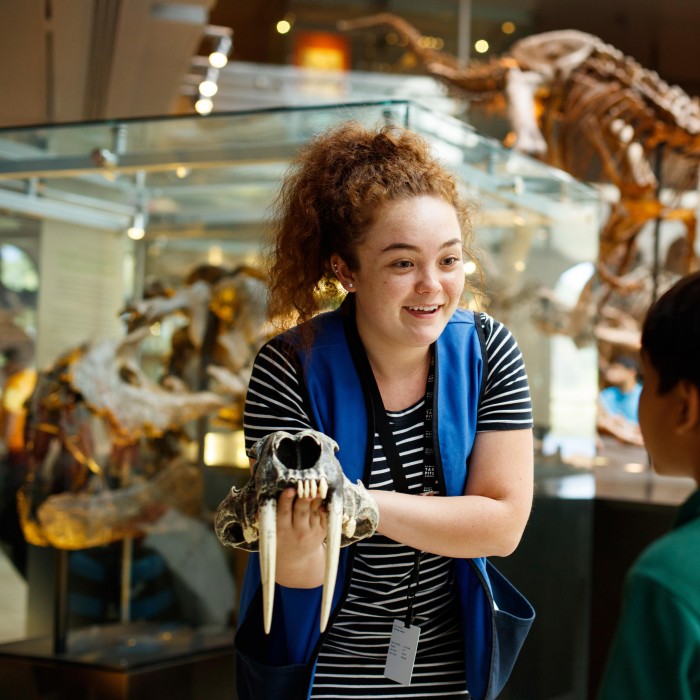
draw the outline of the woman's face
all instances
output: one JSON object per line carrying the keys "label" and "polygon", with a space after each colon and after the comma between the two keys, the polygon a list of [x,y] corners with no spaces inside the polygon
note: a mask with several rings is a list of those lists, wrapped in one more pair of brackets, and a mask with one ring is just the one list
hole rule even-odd
{"label": "woman's face", "polygon": [[350,271],[343,264],[344,281],[353,283],[347,290],[355,293],[358,328],[363,339],[380,341],[387,349],[405,347],[428,347],[440,335],[457,306],[464,288],[465,278],[462,257],[462,233],[454,207],[442,199],[431,196],[418,196],[382,204],[357,249],[358,270]]}

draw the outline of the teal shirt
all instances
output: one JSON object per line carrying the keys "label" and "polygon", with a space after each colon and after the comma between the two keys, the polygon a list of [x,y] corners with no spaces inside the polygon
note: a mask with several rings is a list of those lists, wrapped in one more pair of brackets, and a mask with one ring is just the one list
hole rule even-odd
{"label": "teal shirt", "polygon": [[680,507],[673,529],[648,547],[633,565],[626,578],[622,613],[598,697],[599,700],[700,700],[700,488]]}

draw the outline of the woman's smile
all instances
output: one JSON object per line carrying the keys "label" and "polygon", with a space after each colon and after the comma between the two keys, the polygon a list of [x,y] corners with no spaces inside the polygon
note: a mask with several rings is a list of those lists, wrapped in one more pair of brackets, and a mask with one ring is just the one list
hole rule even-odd
{"label": "woman's smile", "polygon": [[435,314],[440,307],[437,305],[433,305],[429,306],[412,306],[406,307],[410,313],[419,317],[422,316],[429,316]]}

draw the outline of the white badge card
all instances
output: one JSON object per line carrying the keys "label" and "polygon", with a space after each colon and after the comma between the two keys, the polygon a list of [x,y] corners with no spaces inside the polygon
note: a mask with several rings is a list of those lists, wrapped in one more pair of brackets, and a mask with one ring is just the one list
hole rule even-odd
{"label": "white badge card", "polygon": [[394,620],[384,672],[384,676],[403,685],[410,685],[416,655],[420,632],[420,628],[414,625],[405,628],[403,620]]}

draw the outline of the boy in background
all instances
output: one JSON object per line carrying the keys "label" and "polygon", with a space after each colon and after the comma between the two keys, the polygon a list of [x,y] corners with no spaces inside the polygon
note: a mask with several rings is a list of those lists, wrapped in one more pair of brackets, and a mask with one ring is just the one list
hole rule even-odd
{"label": "boy in background", "polygon": [[[647,548],[630,569],[625,582],[622,612],[599,694],[599,700],[698,700],[700,696],[700,489],[696,489],[679,510],[672,530]],[[655,302],[649,310],[642,332],[641,364],[644,382],[639,405],[639,421],[644,442],[658,474],[690,477],[700,484],[700,272],[681,279]]]}
{"label": "boy in background", "polygon": [[598,430],[603,434],[611,435],[622,442],[639,446],[643,444],[638,422],[638,405],[642,387],[637,377],[637,362],[630,356],[616,356],[610,362],[605,373],[605,379],[608,384],[599,394],[598,411]]}

